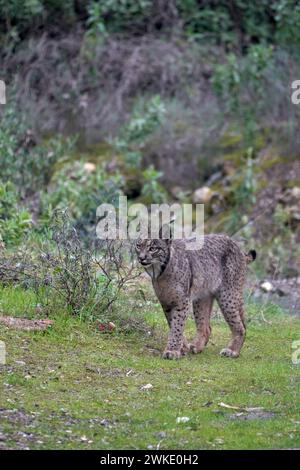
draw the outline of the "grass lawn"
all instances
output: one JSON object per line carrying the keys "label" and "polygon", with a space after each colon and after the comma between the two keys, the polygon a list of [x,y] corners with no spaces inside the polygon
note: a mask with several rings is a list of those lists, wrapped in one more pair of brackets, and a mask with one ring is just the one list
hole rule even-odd
{"label": "grass lawn", "polygon": [[[7,364],[0,367],[0,448],[63,449],[261,449],[300,447],[300,366],[292,363],[292,342],[300,339],[300,319],[288,317],[272,308],[266,313],[267,323],[257,313],[258,305],[251,305],[247,339],[240,358],[236,360],[219,357],[218,352],[226,345],[230,335],[224,321],[218,318],[212,319],[213,333],[210,344],[202,354],[195,356],[190,355],[178,361],[162,360],[159,354],[164,348],[167,332],[166,325],[159,307],[154,302],[148,306],[148,321],[156,325],[154,337],[138,334],[100,333],[93,325],[62,314],[53,318],[55,322],[51,330],[44,332],[27,332],[0,327],[0,339],[6,342]],[[0,310],[3,314],[20,315],[26,298],[30,304],[30,293],[6,289],[0,292]],[[189,320],[188,335],[192,335],[193,325]],[[190,418],[185,422],[176,422],[180,416]],[[153,388],[142,390],[149,383]],[[226,408],[224,404],[238,408]]]}

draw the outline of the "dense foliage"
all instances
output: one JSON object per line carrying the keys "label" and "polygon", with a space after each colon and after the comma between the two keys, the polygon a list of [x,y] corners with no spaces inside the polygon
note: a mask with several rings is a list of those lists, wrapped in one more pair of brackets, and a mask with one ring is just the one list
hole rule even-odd
{"label": "dense foliage", "polygon": [[[7,82],[8,104],[0,108],[0,245],[12,249],[21,245],[29,232],[31,239],[49,239],[49,228],[54,214],[67,208],[70,222],[87,245],[94,236],[96,207],[104,201],[118,205],[118,195],[126,194],[130,202],[157,203],[175,200],[184,203],[195,202],[194,191],[207,184],[213,195],[207,207],[208,230],[237,233],[249,239],[256,235],[250,220],[266,213],[273,228],[260,236],[270,247],[262,270],[276,271],[275,264],[285,258],[287,266],[290,258],[281,244],[291,247],[297,244],[298,204],[288,191],[299,186],[297,169],[291,160],[299,155],[300,135],[297,131],[300,108],[290,103],[290,84],[300,76],[300,4],[291,0],[266,1],[226,0],[67,0],[63,2],[56,0],[0,0],[0,58],[3,64],[0,78]],[[269,201],[266,187],[272,177],[276,181],[271,193],[281,195]],[[281,169],[283,155],[291,155],[287,177]],[[273,146],[275,155],[265,157],[266,149]],[[284,219],[285,200],[292,206]],[[276,232],[276,246],[271,239]]]}
{"label": "dense foliage", "polygon": [[80,23],[83,27],[91,33],[103,35],[116,32],[121,33],[126,32],[135,35],[143,35],[145,31],[150,32],[177,33],[181,31],[191,37],[208,40],[218,44],[222,44],[242,51],[253,43],[261,43],[293,45],[299,44],[300,6],[296,0],[252,0],[235,0],[231,1],[221,0],[107,0],[96,1],[68,0],[62,2],[55,0],[28,0],[24,1],[16,0],[10,1],[0,0],[0,24],[2,33],[9,35],[10,39],[18,40],[33,32],[40,33],[42,28],[46,28],[49,32],[57,34]]}

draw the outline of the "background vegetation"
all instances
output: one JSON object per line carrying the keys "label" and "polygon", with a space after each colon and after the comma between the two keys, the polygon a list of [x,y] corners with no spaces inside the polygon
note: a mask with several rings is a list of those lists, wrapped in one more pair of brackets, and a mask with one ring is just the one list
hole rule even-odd
{"label": "background vegetation", "polygon": [[[7,104],[0,108],[0,314],[34,320],[47,317],[55,321],[51,332],[16,334],[4,328],[0,336],[16,342],[9,361],[18,361],[19,344],[30,340],[35,357],[26,372],[13,362],[3,368],[3,413],[25,395],[19,420],[39,426],[40,439],[18,435],[13,422],[3,414],[6,424],[0,431],[0,446],[58,447],[95,446],[135,447],[154,446],[247,447],[295,446],[297,397],[294,374],[285,345],[296,338],[297,320],[284,318],[285,311],[296,313],[300,307],[299,284],[300,252],[300,186],[299,129],[300,107],[291,103],[291,82],[300,78],[300,6],[298,1],[218,0],[115,0],[90,1],[74,0],[0,0],[0,78],[7,84]],[[134,261],[130,245],[95,242],[96,209],[103,201],[117,205],[119,194],[127,195],[130,203],[205,202],[206,232],[226,232],[249,248],[254,246],[259,256],[249,275],[248,298],[253,345],[247,349],[242,380],[238,366],[232,376],[214,382],[214,392],[221,403],[223,393],[240,407],[263,404],[268,415],[255,419],[269,420],[260,436],[260,420],[247,428],[248,416],[242,423],[217,414],[218,402],[211,411],[209,392],[202,383],[202,412],[185,428],[168,433],[162,426],[172,427],[178,416],[189,413],[179,404],[175,412],[148,418],[148,431],[133,444],[124,437],[129,427],[139,434],[143,393],[134,389],[149,381],[159,358],[139,359],[140,349],[156,356],[154,343],[161,345],[165,329],[157,314],[159,308]],[[117,390],[111,400],[114,418],[108,418],[110,401],[103,391],[101,440],[89,434],[82,419],[92,420],[90,409],[83,418],[78,407],[83,401],[97,408],[99,400],[90,386],[83,395],[81,383],[88,373],[87,354],[73,361],[68,373],[64,369],[70,358],[69,344],[93,349],[99,341],[103,350],[98,359],[107,365],[99,373],[99,380],[115,369],[120,393],[127,385],[127,372],[134,369],[134,382],[119,414]],[[34,412],[32,398],[35,385],[43,391],[36,398],[46,415],[56,405],[55,396],[65,408],[65,391],[75,382],[79,384],[74,392],[75,400],[68,412],[79,426],[74,439],[47,435],[44,422],[28,421],[28,414]],[[37,364],[40,356],[62,370],[68,385],[61,386],[59,372],[55,384],[45,381]],[[168,396],[177,403],[189,378],[183,373],[182,383],[176,386],[173,365],[165,371],[174,387]],[[225,331],[216,312],[216,339],[223,340]],[[239,443],[222,429],[227,426],[244,435]],[[216,364],[208,351],[207,381]],[[263,359],[257,369],[251,371],[258,349]],[[272,283],[267,294],[262,291],[261,284],[266,278]],[[165,375],[157,376],[157,388],[165,389]],[[136,410],[127,410],[132,395],[137,402]],[[153,398],[163,404],[165,398],[154,390]],[[278,433],[270,438],[267,431],[275,424]],[[245,390],[253,390],[251,403],[246,402]],[[114,375],[108,377],[107,388],[117,383]],[[270,297],[284,308],[269,306]],[[191,359],[187,371],[194,370],[196,362]],[[114,423],[121,419],[121,436]],[[263,379],[267,375],[273,386],[268,387]],[[125,360],[118,355],[124,344]],[[208,438],[203,439],[202,418]],[[269,357],[273,357],[273,369],[269,371]],[[53,353],[49,358],[45,351],[53,347]],[[56,430],[56,414],[50,425]],[[36,383],[24,377],[33,374]],[[284,359],[277,361],[276,350]],[[280,337],[284,324],[285,336]]]}

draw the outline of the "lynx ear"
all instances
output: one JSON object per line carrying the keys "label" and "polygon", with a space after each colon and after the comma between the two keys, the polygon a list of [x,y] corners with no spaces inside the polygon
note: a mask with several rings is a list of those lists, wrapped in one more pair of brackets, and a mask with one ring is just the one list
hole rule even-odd
{"label": "lynx ear", "polygon": [[171,225],[172,224],[174,223],[175,219],[171,219],[169,223],[167,224],[163,224],[160,229],[159,232],[159,238],[161,239],[165,239],[170,240],[173,238],[173,234],[172,230]]}

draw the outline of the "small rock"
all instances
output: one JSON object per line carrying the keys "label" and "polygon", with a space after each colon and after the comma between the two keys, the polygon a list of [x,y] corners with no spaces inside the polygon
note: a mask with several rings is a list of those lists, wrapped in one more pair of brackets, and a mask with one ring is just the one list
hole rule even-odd
{"label": "small rock", "polygon": [[150,383],[149,383],[145,385],[140,388],[140,390],[149,390],[153,388],[153,385]]}
{"label": "small rock", "polygon": [[268,281],[264,281],[266,282],[263,282],[260,286],[263,291],[268,293],[274,291],[274,286]]}
{"label": "small rock", "polygon": [[177,417],[176,422],[177,423],[186,423],[191,419],[188,417]]}
{"label": "small rock", "polygon": [[222,438],[216,438],[215,441],[217,444],[224,444],[224,439]]}
{"label": "small rock", "polygon": [[85,171],[89,173],[92,173],[96,171],[96,165],[94,163],[90,162],[88,162],[84,163],[84,167],[83,165]]}
{"label": "small rock", "polygon": [[300,187],[293,187],[291,190],[291,194],[293,198],[298,199],[300,199]]}
{"label": "small rock", "polygon": [[162,439],[166,438],[167,436],[166,432],[162,431],[157,433],[156,434],[157,438]]}
{"label": "small rock", "polygon": [[196,205],[197,203],[202,204],[204,204],[209,203],[214,193],[213,192],[209,187],[205,186],[204,186],[194,191],[196,192],[193,193],[193,201]]}
{"label": "small rock", "polygon": [[110,423],[109,422],[107,419],[103,419],[100,421],[100,425],[105,426],[103,427],[108,427]]}
{"label": "small rock", "polygon": [[283,286],[281,285],[276,288],[276,293],[281,297],[289,295],[290,291],[290,290],[289,286]]}

